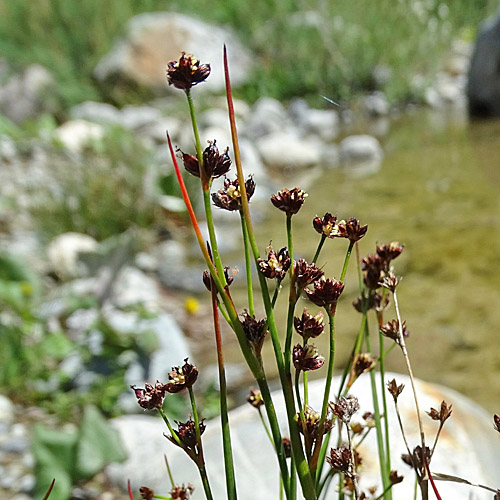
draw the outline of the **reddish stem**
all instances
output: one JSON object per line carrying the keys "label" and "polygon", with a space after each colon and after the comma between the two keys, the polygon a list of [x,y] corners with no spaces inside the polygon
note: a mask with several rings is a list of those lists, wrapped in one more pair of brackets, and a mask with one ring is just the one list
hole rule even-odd
{"label": "reddish stem", "polygon": [[130,480],[128,480],[127,484],[128,488],[128,492],[130,500],[134,500],[133,494],[132,492]]}
{"label": "reddish stem", "polygon": [[438,491],[436,486],[428,464],[426,460],[425,463],[425,465],[430,482],[433,490],[438,500],[442,500],[442,499]]}
{"label": "reddish stem", "polygon": [[51,483],[47,491],[42,500],[47,500],[49,497],[51,493],[55,483],[55,478],[54,478]]}

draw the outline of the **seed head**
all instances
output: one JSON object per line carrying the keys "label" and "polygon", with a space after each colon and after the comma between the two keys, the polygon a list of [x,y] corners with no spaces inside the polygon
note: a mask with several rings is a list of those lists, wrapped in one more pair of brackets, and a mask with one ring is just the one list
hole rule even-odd
{"label": "seed head", "polygon": [[241,315],[243,319],[241,322],[246,338],[250,345],[254,350],[256,354],[260,356],[264,340],[268,332],[266,328],[267,321],[265,318],[261,320],[257,320],[245,310]]}
{"label": "seed head", "polygon": [[494,423],[494,427],[499,433],[500,431],[500,416],[496,414],[495,413],[493,417]]}
{"label": "seed head", "polygon": [[329,311],[333,313],[335,310],[337,302],[344,288],[344,284],[334,278],[332,279],[324,279],[324,277],[318,280],[313,283],[314,288],[313,290],[305,289],[308,298],[315,304],[320,307],[324,307]]}
{"label": "seed head", "polygon": [[[187,450],[196,451],[197,443],[195,422],[191,418],[185,422],[176,422],[179,430],[174,430],[179,439],[184,446]],[[202,419],[199,423],[200,436],[204,433],[206,427]],[[166,436],[170,441],[177,445],[179,445],[173,436]]]}
{"label": "seed head", "polygon": [[445,401],[442,401],[439,411],[433,408],[430,409],[427,413],[431,419],[438,421],[443,425],[447,419],[451,416],[452,410],[452,405],[448,405]]}
{"label": "seed head", "polygon": [[144,486],[139,488],[139,492],[141,496],[141,499],[146,500],[153,500],[154,498],[154,491]]}
{"label": "seed head", "polygon": [[308,195],[304,191],[297,187],[291,190],[285,189],[281,190],[276,194],[271,196],[271,201],[275,207],[286,213],[288,217],[295,214],[299,211]]}
{"label": "seed head", "polygon": [[[229,156],[229,147],[221,155],[216,145],[216,140],[212,141],[208,141],[208,146],[203,152],[203,164],[207,177],[212,179],[220,177],[229,171],[231,164],[231,160]],[[196,157],[178,150],[181,155],[185,169],[194,176],[200,177],[199,163]]]}
{"label": "seed head", "polygon": [[170,496],[171,496],[173,500],[189,500],[194,490],[193,486],[189,484],[186,487],[184,484],[180,486],[178,485],[174,486],[172,490],[170,492]]}
{"label": "seed head", "polygon": [[279,281],[283,280],[291,264],[290,256],[287,248],[285,247],[280,249],[277,254],[270,246],[267,256],[267,259],[258,259],[260,272],[268,279],[278,279]]}
{"label": "seed head", "polygon": [[286,458],[290,458],[291,456],[291,442],[290,438],[285,436],[282,439],[283,446]]}
{"label": "seed head", "polygon": [[[380,327],[381,333],[385,336],[393,340],[400,345],[401,345],[400,329],[400,325],[398,320],[393,320]],[[405,339],[409,336],[409,332],[406,327],[406,321],[403,321],[402,326],[402,331],[404,339]]]}
{"label": "seed head", "polygon": [[300,371],[305,371],[316,370],[322,367],[324,363],[324,358],[320,356],[316,347],[311,344],[307,344],[304,346],[297,344],[293,349],[293,363],[296,369]]}
{"label": "seed head", "polygon": [[376,253],[385,261],[387,265],[401,254],[404,248],[403,245],[400,245],[399,242],[390,242],[392,243],[381,246],[377,246]]}
{"label": "seed head", "polygon": [[[227,265],[224,269],[224,273],[227,285],[227,287],[231,285],[238,271],[236,268],[233,268],[230,273],[230,269]],[[202,279],[204,284],[208,291],[212,291],[212,280],[210,272],[208,270],[204,270]]]}
{"label": "seed head", "polygon": [[168,374],[169,379],[169,383],[165,387],[166,391],[170,393],[177,393],[183,390],[183,389],[192,387],[196,381],[198,376],[198,371],[196,367],[188,362],[188,358],[185,358],[183,366],[172,367],[172,371]]}
{"label": "seed head", "polygon": [[[219,190],[215,193],[212,193],[212,200],[215,206],[222,209],[230,211],[235,211],[241,209],[241,195],[238,178],[232,181],[226,178],[224,181],[224,188]],[[252,176],[249,176],[245,183],[247,199],[249,201],[255,191],[255,183]]]}
{"label": "seed head", "polygon": [[345,223],[346,238],[350,240],[351,243],[355,243],[365,236],[368,228],[368,225],[361,226],[359,222],[356,218],[352,217]]}
{"label": "seed head", "polygon": [[322,218],[318,217],[313,219],[313,226],[316,231],[324,236],[332,239],[336,237],[343,238],[347,236],[345,221],[339,221],[337,224],[337,217],[336,217],[329,213],[326,213]]}
{"label": "seed head", "polygon": [[[316,440],[319,436],[319,424],[322,416],[307,404],[304,409],[304,419],[303,421],[300,412],[297,416],[299,424],[299,431],[306,436],[308,436],[312,441]],[[333,426],[333,424],[330,413],[328,414],[324,424],[323,435],[329,432]]]}
{"label": "seed head", "polygon": [[189,91],[193,86],[206,80],[210,73],[210,64],[200,64],[200,61],[191,54],[187,54],[183,51],[179,61],[172,61],[167,64],[167,78],[169,85],[172,85],[180,90]]}
{"label": "seed head", "polygon": [[319,336],[324,330],[324,318],[322,313],[320,311],[316,316],[312,316],[305,308],[301,317],[294,317],[294,325],[297,332],[306,341],[310,338],[315,338]]}
{"label": "seed head", "polygon": [[380,285],[394,293],[399,283],[401,278],[396,277],[394,273],[392,267],[391,270],[384,276],[379,284]]}
{"label": "seed head", "polygon": [[347,384],[348,388],[363,374],[371,370],[375,365],[375,360],[370,354],[366,353],[363,353],[356,355],[351,368],[349,380]]}
{"label": "seed head", "polygon": [[247,399],[248,404],[249,402],[253,407],[257,409],[261,407],[264,403],[262,396],[261,391],[252,387],[251,386],[249,394],[246,399]]}
{"label": "seed head", "polygon": [[387,383],[387,386],[388,390],[393,397],[395,403],[397,403],[397,400],[399,396],[402,392],[404,388],[404,384],[398,385],[395,379],[394,379]]}
{"label": "seed head", "polygon": [[350,449],[346,446],[342,446],[338,448],[333,448],[330,450],[330,454],[326,459],[328,463],[334,471],[341,472],[349,476],[351,475],[351,462],[352,458]]}
{"label": "seed head", "polygon": [[373,255],[369,255],[362,260],[361,266],[363,271],[365,271],[364,278],[364,284],[371,290],[375,290],[380,287],[379,283],[383,278],[383,273],[386,267],[386,262],[377,254]]}
{"label": "seed head", "polygon": [[300,259],[295,263],[294,270],[294,278],[298,288],[302,289],[316,281],[324,275],[324,272],[320,269],[314,264],[308,264],[304,259]]}
{"label": "seed head", "polygon": [[394,485],[402,482],[404,478],[403,476],[399,476],[397,472],[398,471],[392,470],[390,473],[389,479],[392,485]]}
{"label": "seed head", "polygon": [[349,423],[352,417],[360,408],[358,399],[353,396],[349,396],[345,397],[340,397],[336,403],[330,402],[329,406],[333,414],[346,424],[350,424]]}
{"label": "seed head", "polygon": [[[422,460],[422,447],[419,445],[414,448],[411,456],[407,454],[403,454],[401,458],[408,465],[413,468],[417,468],[419,470],[423,472],[425,467],[425,465]],[[432,453],[429,447],[425,446],[424,459],[428,465],[432,456]]]}
{"label": "seed head", "polygon": [[150,384],[146,383],[144,389],[136,388],[135,384],[129,387],[134,390],[139,405],[143,408],[147,410],[151,410],[157,408],[162,408],[163,402],[165,396],[166,386],[158,381],[154,386]]}

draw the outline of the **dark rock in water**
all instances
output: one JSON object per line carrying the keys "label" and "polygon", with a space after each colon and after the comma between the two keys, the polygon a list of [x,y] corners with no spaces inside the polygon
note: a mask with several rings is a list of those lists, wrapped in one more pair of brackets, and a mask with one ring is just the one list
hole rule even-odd
{"label": "dark rock in water", "polygon": [[477,38],[471,61],[468,78],[467,95],[469,102],[469,112],[471,116],[480,117],[500,117],[500,14],[496,17],[485,21],[481,27],[480,32]]}

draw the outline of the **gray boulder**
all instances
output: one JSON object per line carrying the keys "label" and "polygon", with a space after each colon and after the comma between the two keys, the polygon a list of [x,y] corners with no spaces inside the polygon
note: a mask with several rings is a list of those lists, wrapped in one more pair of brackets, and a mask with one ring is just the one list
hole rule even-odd
{"label": "gray boulder", "polygon": [[500,116],[500,15],[484,22],[480,29],[476,42],[472,57],[468,75],[467,93],[469,112],[472,116],[483,117],[496,117]]}
{"label": "gray boulder", "polygon": [[104,125],[121,125],[121,114],[120,110],[110,104],[101,102],[86,101],[71,108],[69,113],[71,118],[76,119],[80,119],[98,123]]}
{"label": "gray boulder", "polygon": [[167,87],[165,70],[169,61],[178,59],[182,51],[193,54],[204,63],[212,63],[212,73],[206,82],[198,86],[206,91],[218,92],[224,89],[224,80],[222,66],[222,49],[225,42],[227,46],[233,86],[242,85],[248,78],[251,67],[251,56],[233,32],[225,28],[208,24],[202,21],[185,15],[167,12],[142,13],[131,19],[127,25],[125,38],[117,42],[111,51],[99,63],[94,73],[97,80],[114,84],[130,82],[155,92],[164,92]]}
{"label": "gray boulder", "polygon": [[[492,419],[482,408],[457,392],[438,385],[417,381],[417,389],[422,409],[438,408],[442,400],[453,405],[453,414],[446,424],[432,460],[432,471],[463,477],[477,483],[498,487],[498,464],[500,460],[500,437],[492,428]],[[113,464],[107,468],[107,473],[114,484],[125,486],[124,478],[130,478],[133,488],[146,485],[161,494],[170,491],[169,481],[164,469],[163,454],[167,453],[176,482],[193,483],[198,491],[202,491],[197,472],[191,461],[179,448],[165,441],[162,435],[167,429],[160,419],[143,415],[118,417],[111,422],[118,430],[129,453],[129,459],[122,464]],[[229,412],[238,496],[242,500],[252,500],[256,498],[277,498],[278,468],[273,449],[263,429],[257,412],[249,404]],[[203,438],[207,468],[215,498],[224,498],[225,492],[220,424],[219,418],[207,422]],[[398,459],[406,450],[397,422],[393,404],[388,404],[388,410],[391,433],[391,455],[396,469],[406,479],[395,487],[394,494],[397,499],[413,498],[414,481],[412,471]],[[409,377],[403,375],[387,374],[386,381],[394,378],[407,386],[398,400],[410,447],[419,444],[419,435]],[[361,477],[361,488],[378,485],[377,493],[381,494],[375,432],[370,432],[359,449],[364,461]],[[438,488],[443,498],[466,498],[476,500],[491,500],[490,492],[461,484],[439,481]],[[364,412],[373,410],[370,380],[368,376],[360,378],[352,388],[352,394],[358,397],[361,407],[353,420],[360,421]],[[314,409],[320,408],[323,394],[323,381],[310,382],[309,389],[310,403]],[[287,428],[282,395],[275,391],[273,398],[282,430]],[[438,424],[424,415],[424,428],[428,441],[432,442]],[[340,377],[334,379],[331,394],[333,400]]]}
{"label": "gray boulder", "polygon": [[345,138],[340,144],[340,156],[342,164],[352,172],[362,174],[376,172],[380,167],[383,156],[383,152],[379,141],[374,137],[367,135],[355,135]]}
{"label": "gray boulder", "polygon": [[29,119],[35,118],[44,112],[54,112],[58,106],[55,89],[55,81],[50,72],[41,65],[33,64],[20,73],[10,77],[0,89],[0,113],[4,115],[18,125]]}

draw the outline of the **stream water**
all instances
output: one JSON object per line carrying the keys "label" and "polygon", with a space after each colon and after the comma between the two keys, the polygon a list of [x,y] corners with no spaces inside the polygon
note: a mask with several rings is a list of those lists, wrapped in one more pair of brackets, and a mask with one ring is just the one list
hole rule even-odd
{"label": "stream water", "polygon": [[[416,375],[422,379],[447,385],[465,394],[492,411],[500,410],[500,271],[500,121],[470,123],[461,112],[450,115],[427,111],[419,111],[391,121],[389,131],[381,140],[385,154],[381,169],[375,174],[356,176],[342,168],[307,174],[300,179],[309,195],[303,208],[294,219],[295,256],[311,259],[319,238],[311,226],[312,218],[328,211],[343,218],[354,216],[370,226],[367,235],[360,243],[361,255],[374,252],[376,243],[402,242],[406,250],[394,263],[397,274],[404,276],[398,292],[402,313],[410,332],[408,346]],[[359,328],[360,316],[350,305],[358,291],[356,265],[352,260],[346,279],[346,288],[337,311],[337,367],[343,366]],[[286,245],[284,215],[269,204],[269,211],[257,227],[260,243],[272,241],[275,249]],[[328,240],[318,262],[323,266],[327,276],[339,276],[347,244],[345,240]],[[402,356],[395,349],[389,356],[387,369],[405,372]],[[272,372],[274,364],[270,343],[265,348],[266,367]],[[287,290],[283,290],[282,305],[278,312],[284,322]],[[316,342],[322,352],[327,352],[326,333]],[[313,312],[316,307],[304,300],[298,306],[298,314],[305,305]],[[395,318],[391,308],[386,314],[386,321]],[[294,187],[289,178],[282,187]],[[377,337],[372,320],[373,344]],[[229,360],[240,357],[229,353]]]}

